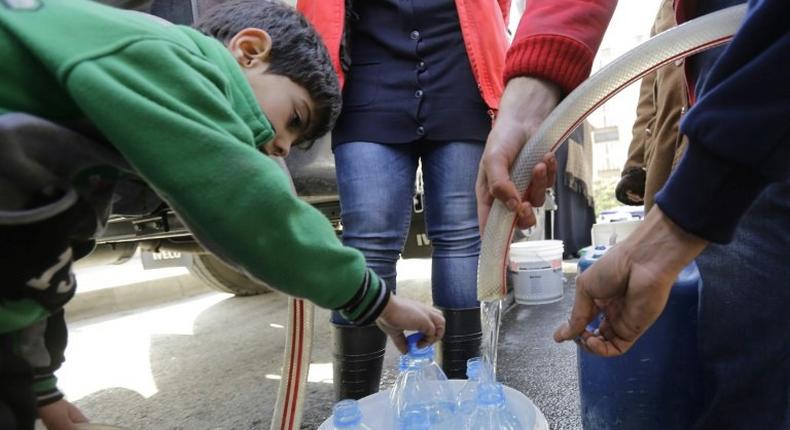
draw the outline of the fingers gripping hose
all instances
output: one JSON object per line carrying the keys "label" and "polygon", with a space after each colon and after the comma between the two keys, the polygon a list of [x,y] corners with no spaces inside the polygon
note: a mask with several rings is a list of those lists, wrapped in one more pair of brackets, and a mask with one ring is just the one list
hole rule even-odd
{"label": "fingers gripping hose", "polygon": [[[547,152],[556,150],[589,114],[625,87],[652,71],[671,62],[728,42],[739,26],[746,12],[746,5],[739,5],[706,15],[659,34],[618,58],[585,81],[559,104],[521,151],[511,168],[511,177],[519,193],[523,195],[531,179],[532,170]],[[489,301],[504,298],[507,292],[505,278],[506,259],[515,224],[515,216],[498,199],[492,207],[483,235],[478,270],[478,300]]]}

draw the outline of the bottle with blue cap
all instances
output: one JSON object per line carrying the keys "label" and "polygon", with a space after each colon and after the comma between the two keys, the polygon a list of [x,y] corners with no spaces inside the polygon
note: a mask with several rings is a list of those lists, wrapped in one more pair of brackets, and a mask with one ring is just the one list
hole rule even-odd
{"label": "bottle with blue cap", "polygon": [[533,424],[528,427],[512,413],[506,402],[503,386],[497,383],[481,383],[478,387],[476,399],[476,406],[468,422],[463,428],[470,430],[520,430],[532,428]]}
{"label": "bottle with blue cap", "polygon": [[459,417],[466,424],[474,411],[476,404],[477,389],[480,383],[481,375],[481,365],[482,361],[481,357],[474,357],[467,360],[467,368],[466,372],[467,380],[459,392],[457,398],[457,409]]}
{"label": "bottle with blue cap", "polygon": [[419,415],[420,411],[424,411],[427,415],[431,430],[458,430],[457,425],[455,397],[445,374],[434,360],[434,349],[432,345],[421,349],[417,344],[422,338],[422,334],[417,333],[407,336],[408,352],[405,356],[405,369],[401,371],[391,392],[390,401],[395,417],[395,426],[397,430],[416,429],[413,416]]}
{"label": "bottle with blue cap", "polygon": [[352,399],[344,399],[334,405],[333,412],[333,428],[337,430],[372,430],[369,426],[365,425],[363,421],[363,415],[360,407],[357,401]]}

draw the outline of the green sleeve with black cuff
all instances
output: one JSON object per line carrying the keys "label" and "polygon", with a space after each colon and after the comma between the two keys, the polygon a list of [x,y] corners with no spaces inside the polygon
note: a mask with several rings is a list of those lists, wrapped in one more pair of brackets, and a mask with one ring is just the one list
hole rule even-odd
{"label": "green sleeve with black cuff", "polygon": [[363,326],[373,323],[387,305],[389,301],[391,293],[384,280],[377,276],[372,270],[368,270],[362,286],[351,300],[338,309],[337,309],[343,318],[357,325]]}
{"label": "green sleeve with black cuff", "polygon": [[[368,271],[361,253],[340,243],[330,223],[321,213],[292,194],[287,178],[275,163],[256,149],[275,135],[271,125],[263,115],[239,66],[223,45],[188,28],[162,24],[147,17],[80,0],[61,1],[39,0],[41,7],[36,10],[16,11],[0,4],[0,55],[7,60],[0,70],[0,112],[23,111],[54,120],[88,119],[120,152],[139,174],[178,214],[203,245],[251,275],[288,294],[309,300],[324,308],[341,309],[355,321],[375,319],[389,293],[379,279]],[[36,88],[25,89],[26,83],[36,83]]]}

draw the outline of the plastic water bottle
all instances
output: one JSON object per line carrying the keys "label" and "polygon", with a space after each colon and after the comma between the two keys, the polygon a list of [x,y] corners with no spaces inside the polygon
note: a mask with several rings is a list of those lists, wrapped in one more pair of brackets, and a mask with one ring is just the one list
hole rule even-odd
{"label": "plastic water bottle", "polygon": [[476,402],[476,406],[467,424],[463,429],[476,430],[522,430],[528,428],[517,418],[513,414],[509,409],[505,400],[504,391],[501,384],[491,383],[481,383],[478,387]]}
{"label": "plastic water bottle", "polygon": [[467,359],[467,368],[466,372],[467,380],[459,392],[457,398],[457,409],[459,417],[463,422],[467,427],[469,419],[474,411],[476,406],[477,391],[480,381],[480,376],[482,359],[478,357]]}
{"label": "plastic water bottle", "polygon": [[401,417],[398,430],[431,430],[431,425],[429,415],[429,411],[426,409],[414,409],[408,411]]}
{"label": "plastic water bottle", "polygon": [[456,401],[446,376],[439,366],[433,361],[434,347],[418,348],[417,343],[423,337],[419,332],[407,337],[408,349],[405,360],[405,369],[399,375],[390,396],[390,401],[395,417],[395,428],[400,430],[421,428],[414,426],[419,424],[418,416],[423,413],[427,414],[431,430],[458,430],[457,426],[458,422],[455,413]]}
{"label": "plastic water bottle", "polygon": [[334,405],[333,412],[333,421],[334,429],[341,430],[372,430],[368,426],[363,423],[363,415],[357,401],[352,399],[344,399]]}
{"label": "plastic water bottle", "polygon": [[408,367],[408,355],[401,355],[399,358],[399,372],[401,372],[405,371]]}

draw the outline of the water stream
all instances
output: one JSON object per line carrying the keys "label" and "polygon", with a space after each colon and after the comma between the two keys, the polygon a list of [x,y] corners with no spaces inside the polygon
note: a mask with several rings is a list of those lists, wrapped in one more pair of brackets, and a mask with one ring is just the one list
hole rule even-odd
{"label": "water stream", "polygon": [[481,316],[483,336],[481,348],[481,353],[484,365],[490,369],[490,374],[495,382],[496,378],[497,348],[498,344],[499,330],[503,305],[503,300],[498,300],[481,302]]}

